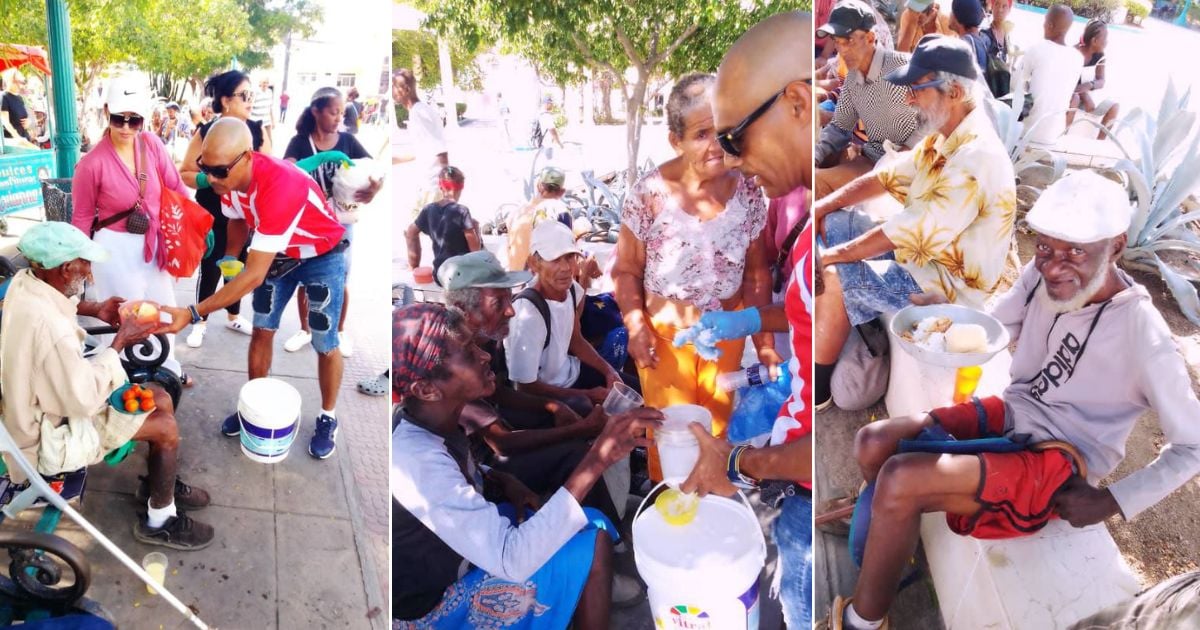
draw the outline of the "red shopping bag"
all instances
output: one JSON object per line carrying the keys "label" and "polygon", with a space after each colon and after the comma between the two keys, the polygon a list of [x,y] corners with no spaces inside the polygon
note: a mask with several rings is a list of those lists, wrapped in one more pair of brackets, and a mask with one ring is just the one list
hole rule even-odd
{"label": "red shopping bag", "polygon": [[163,186],[160,210],[160,219],[167,264],[167,271],[175,278],[189,278],[194,274],[204,256],[206,249],[206,238],[213,225],[213,217],[203,208],[183,194]]}

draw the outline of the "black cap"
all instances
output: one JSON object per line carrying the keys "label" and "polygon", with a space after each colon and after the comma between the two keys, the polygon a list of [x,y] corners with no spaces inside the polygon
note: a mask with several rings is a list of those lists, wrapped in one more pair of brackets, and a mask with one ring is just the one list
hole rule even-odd
{"label": "black cap", "polygon": [[894,70],[886,75],[884,79],[896,85],[905,86],[911,85],[930,73],[943,71],[969,79],[977,79],[978,73],[974,53],[966,41],[956,36],[926,35],[919,42],[910,59],[909,63]]}
{"label": "black cap", "polygon": [[979,26],[982,22],[984,18],[984,10],[980,0],[952,0],[952,13],[958,23],[967,28],[973,28]]}
{"label": "black cap", "polygon": [[816,31],[818,37],[834,36],[839,37],[846,37],[856,30],[869,31],[876,23],[875,16],[872,10],[865,4],[856,0],[848,0],[838,4],[831,12],[828,23],[819,27]]}

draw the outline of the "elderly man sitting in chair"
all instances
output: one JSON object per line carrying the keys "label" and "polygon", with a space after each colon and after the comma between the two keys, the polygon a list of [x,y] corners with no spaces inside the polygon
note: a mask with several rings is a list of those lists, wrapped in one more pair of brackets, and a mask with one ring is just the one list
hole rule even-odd
{"label": "elderly man sitting in chair", "polygon": [[[212,542],[214,529],[185,515],[177,506],[196,510],[209,504],[208,493],[177,480],[179,435],[171,397],[157,385],[151,384],[157,408],[148,413],[131,415],[110,407],[107,399],[128,380],[118,353],[154,333],[158,323],[139,323],[134,317],[118,322],[119,297],[100,303],[79,301],[93,262],[106,260],[109,254],[70,223],[48,222],[34,226],[21,237],[18,248],[32,266],[15,274],[6,296],[0,328],[0,386],[3,392],[3,422],[22,453],[42,474],[53,475],[98,463],[105,453],[132,440],[149,442],[148,473],[136,495],[147,502],[147,513],[134,525],[134,537],[141,542],[184,550],[201,549]],[[84,332],[76,321],[81,314],[120,326],[111,345],[88,360],[83,355]],[[8,463],[15,482],[24,481],[18,468]]]}

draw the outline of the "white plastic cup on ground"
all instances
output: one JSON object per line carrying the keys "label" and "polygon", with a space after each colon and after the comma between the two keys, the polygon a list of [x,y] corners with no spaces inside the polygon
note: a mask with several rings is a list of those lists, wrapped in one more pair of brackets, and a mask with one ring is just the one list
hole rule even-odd
{"label": "white plastic cup on ground", "polygon": [[641,395],[631,387],[622,382],[617,382],[608,393],[602,405],[604,411],[606,415],[611,416],[643,406],[644,400]]}
{"label": "white plastic cup on ground", "polygon": [[[143,557],[142,563],[142,567],[150,576],[154,582],[160,586],[164,583],[168,564],[168,560],[166,555],[160,552],[152,552]],[[157,595],[157,591],[147,583],[147,592],[151,595]]]}
{"label": "white plastic cup on ground", "polygon": [[688,427],[694,422],[702,423],[710,433],[712,425],[712,414],[705,408],[699,405],[686,404],[669,406],[661,410],[665,418],[662,424],[654,433],[655,446],[658,450],[664,481],[677,489],[690,474],[699,457],[699,443]]}

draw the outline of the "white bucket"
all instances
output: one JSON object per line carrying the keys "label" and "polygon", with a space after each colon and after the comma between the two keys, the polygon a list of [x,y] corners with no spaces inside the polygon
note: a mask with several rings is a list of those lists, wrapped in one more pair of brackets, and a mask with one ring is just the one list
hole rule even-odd
{"label": "white bucket", "polygon": [[689,428],[690,423],[697,422],[703,424],[711,434],[712,414],[704,407],[692,404],[671,405],[661,410],[664,416],[663,424],[654,431],[655,447],[658,451],[664,481],[673,487],[678,487],[692,471],[699,457],[699,444]]}
{"label": "white bucket", "polygon": [[296,389],[284,381],[271,378],[258,378],[250,381],[243,386],[239,394],[238,411],[241,428],[240,437],[242,451],[251,460],[262,463],[275,463],[285,459],[295,438],[301,411],[301,397]]}
{"label": "white bucket", "polygon": [[651,613],[657,629],[704,630],[756,630],[759,624],[758,581],[766,556],[765,538],[757,519],[745,498],[739,493],[740,501],[713,495],[701,499],[695,519],[687,525],[677,526],[666,523],[657,509],[645,509],[648,500],[657,493],[651,492],[641,505],[632,527],[633,545],[638,572],[647,585]]}

